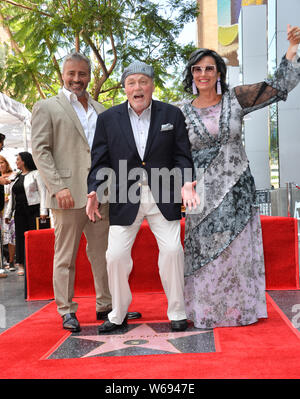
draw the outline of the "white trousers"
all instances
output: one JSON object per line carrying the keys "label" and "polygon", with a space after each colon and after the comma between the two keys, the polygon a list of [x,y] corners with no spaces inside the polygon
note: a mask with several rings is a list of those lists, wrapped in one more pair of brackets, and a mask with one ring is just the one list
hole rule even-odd
{"label": "white trousers", "polygon": [[133,224],[129,226],[122,226],[114,225],[109,227],[108,248],[106,254],[108,274],[109,287],[112,297],[112,309],[107,318],[113,323],[118,324],[122,324],[132,300],[132,296],[128,280],[133,266],[133,262],[131,256],[131,250],[137,234],[144,218],[146,218],[152,231],[156,238],[159,249],[158,267],[162,285],[168,300],[168,306],[167,315],[170,320],[179,320],[186,319],[186,314],[184,304],[184,261],[183,250],[180,237],[180,220],[169,221],[164,218],[157,206],[154,200],[149,186],[142,185],[142,190],[140,207],[136,218]]}

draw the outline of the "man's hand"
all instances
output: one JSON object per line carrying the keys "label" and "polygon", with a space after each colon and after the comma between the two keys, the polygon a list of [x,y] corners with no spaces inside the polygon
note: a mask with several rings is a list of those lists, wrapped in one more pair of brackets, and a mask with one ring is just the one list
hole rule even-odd
{"label": "man's hand", "polygon": [[198,194],[196,192],[194,188],[196,186],[197,182],[198,181],[195,181],[191,182],[186,182],[182,188],[181,193],[183,201],[183,205],[190,210],[194,207],[195,210],[200,203],[200,198]]}
{"label": "man's hand", "polygon": [[8,178],[4,177],[0,177],[0,184],[2,185],[6,185],[11,183],[11,182]]}
{"label": "man's hand", "polygon": [[58,204],[59,208],[64,209],[70,209],[74,207],[74,201],[71,194],[69,189],[64,189],[56,193],[56,197]]}
{"label": "man's hand", "polygon": [[99,207],[99,203],[97,199],[97,196],[95,191],[93,191],[87,195],[88,199],[86,207],[86,213],[89,218],[92,222],[95,222],[96,220],[95,215],[97,215],[100,219],[102,218],[98,208]]}

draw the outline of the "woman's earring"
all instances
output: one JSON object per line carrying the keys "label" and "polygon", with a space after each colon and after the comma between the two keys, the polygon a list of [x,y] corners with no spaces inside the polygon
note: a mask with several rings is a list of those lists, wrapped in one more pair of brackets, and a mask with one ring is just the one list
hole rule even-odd
{"label": "woman's earring", "polygon": [[217,81],[217,95],[221,95],[222,94],[222,90],[221,85],[220,76]]}
{"label": "woman's earring", "polygon": [[192,84],[192,89],[193,95],[197,95],[198,93],[198,91],[195,83],[193,79]]}

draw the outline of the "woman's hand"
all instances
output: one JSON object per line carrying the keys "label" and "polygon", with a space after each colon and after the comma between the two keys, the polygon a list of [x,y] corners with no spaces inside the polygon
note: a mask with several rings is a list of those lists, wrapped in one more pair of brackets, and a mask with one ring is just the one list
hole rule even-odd
{"label": "woman's hand", "polygon": [[199,196],[194,189],[197,183],[197,181],[192,181],[194,182],[186,182],[182,188],[181,193],[183,201],[183,205],[190,210],[193,208],[196,209],[198,204],[200,204],[200,200]]}
{"label": "woman's hand", "polygon": [[40,217],[43,221],[44,220],[46,219],[48,215],[40,215]]}
{"label": "woman's hand", "polygon": [[290,25],[288,25],[287,30],[287,38],[290,43],[288,50],[286,54],[286,58],[291,61],[293,59],[297,52],[299,43],[300,43],[300,28],[296,26],[294,27],[293,27]]}

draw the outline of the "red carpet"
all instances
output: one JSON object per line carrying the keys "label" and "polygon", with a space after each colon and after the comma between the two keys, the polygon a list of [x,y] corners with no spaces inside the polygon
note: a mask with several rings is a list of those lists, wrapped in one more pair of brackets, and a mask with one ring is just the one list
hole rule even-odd
{"label": "red carpet", "polygon": [[298,228],[296,219],[287,217],[279,217],[261,216],[263,242],[266,271],[266,288],[270,290],[299,289],[299,270],[298,237]]}
{"label": "red carpet", "polygon": [[[15,326],[0,335],[1,379],[159,379],[300,379],[300,334],[283,314],[271,298],[267,294],[268,318],[249,326],[213,329],[216,352],[204,353],[188,353],[157,355],[72,358],[66,359],[48,359],[49,355],[62,343],[69,334],[62,329],[60,317],[53,302]],[[137,237],[133,252],[135,266],[131,276],[131,286],[133,293],[133,301],[129,310],[140,310],[144,318],[129,323],[144,323],[162,321],[166,322],[166,296],[162,293],[157,268],[157,248],[155,239],[145,224]],[[280,218],[262,217],[263,236],[266,267],[266,281],[268,289],[299,289],[298,261],[297,224],[293,218]],[[54,237],[52,229],[37,232],[33,231],[26,234],[28,299],[48,299],[53,297],[52,286],[52,268]],[[77,259],[76,295],[79,306],[77,314],[82,326],[95,326],[95,303],[91,272],[85,253],[85,240],[83,236]],[[184,223],[182,229],[182,239],[184,232]]]}
{"label": "red carpet", "polygon": [[[269,296],[267,296],[269,318],[260,321],[250,326],[229,328],[219,328],[214,330],[217,353],[203,353],[136,356],[98,357],[87,358],[50,360],[46,358],[65,336],[66,332],[61,327],[61,320],[57,313],[53,302],[20,323],[0,335],[0,346],[1,378],[33,379],[63,379],[67,378],[82,379],[98,378],[103,379],[146,379],[150,378],[165,379],[177,378],[186,379],[298,379],[300,375],[300,335],[285,318]],[[165,320],[166,308],[165,296],[160,293],[136,293],[133,299],[132,308],[143,311],[143,318],[139,322],[158,320]],[[79,298],[78,316],[82,324],[95,324],[94,298]]]}
{"label": "red carpet", "polygon": [[[292,218],[261,216],[266,274],[266,288],[270,290],[277,289],[299,289],[298,243],[297,220]],[[53,252],[54,244],[54,234],[52,229],[26,232],[25,237],[27,272],[27,300],[53,299],[52,276]],[[158,249],[155,239],[146,222],[144,222],[137,236],[132,252],[134,266],[130,278],[132,292],[155,292],[162,291],[157,265]],[[76,265],[75,296],[80,297],[95,296],[91,269],[85,253],[86,240],[83,235],[79,248]],[[182,227],[181,235],[183,243],[184,235],[184,219],[181,223]]]}

